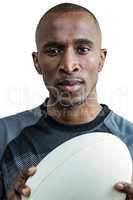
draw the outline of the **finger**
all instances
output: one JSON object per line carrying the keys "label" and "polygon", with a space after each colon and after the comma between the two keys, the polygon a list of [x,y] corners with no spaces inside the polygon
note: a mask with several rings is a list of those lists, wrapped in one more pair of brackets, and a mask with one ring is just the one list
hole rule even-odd
{"label": "finger", "polygon": [[26,181],[30,176],[32,176],[36,173],[37,169],[37,167],[33,166],[29,168],[27,168],[21,171],[20,176],[20,178]]}
{"label": "finger", "polygon": [[125,182],[120,182],[116,184],[115,187],[116,190],[123,192],[133,197],[133,184]]}
{"label": "finger", "polygon": [[31,193],[31,188],[29,186],[25,185],[19,185],[21,186],[15,189],[17,194],[20,195],[22,195],[26,197],[29,197]]}
{"label": "finger", "polygon": [[19,177],[13,186],[14,190],[15,191],[17,195],[21,195],[26,196],[26,197],[30,195],[31,192],[31,188],[25,185],[25,183],[29,177],[34,175],[36,173],[37,167],[34,167],[33,165],[33,167],[22,170],[22,172],[21,172]]}
{"label": "finger", "polygon": [[29,197],[31,193],[31,188],[29,186],[25,185],[25,186],[22,190],[22,195],[26,197]]}
{"label": "finger", "polygon": [[29,168],[27,174],[29,177],[34,175],[36,173],[37,169],[37,167],[33,166]]}

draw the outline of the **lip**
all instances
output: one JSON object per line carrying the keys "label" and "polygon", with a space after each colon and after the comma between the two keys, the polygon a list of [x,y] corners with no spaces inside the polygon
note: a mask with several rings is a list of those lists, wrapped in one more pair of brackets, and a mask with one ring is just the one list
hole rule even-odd
{"label": "lip", "polygon": [[63,79],[59,81],[58,81],[57,85],[67,86],[66,85],[72,86],[76,84],[80,84],[83,83],[83,80],[76,78],[69,79],[71,78],[67,79]]}
{"label": "lip", "polygon": [[57,85],[57,86],[63,90],[63,91],[72,92],[76,91],[80,89],[82,84],[83,84],[83,80],[75,78],[76,79],[64,79],[59,81]]}
{"label": "lip", "polygon": [[81,86],[82,85],[78,83],[78,84],[71,85],[67,85],[61,86],[64,91],[73,92],[79,90]]}

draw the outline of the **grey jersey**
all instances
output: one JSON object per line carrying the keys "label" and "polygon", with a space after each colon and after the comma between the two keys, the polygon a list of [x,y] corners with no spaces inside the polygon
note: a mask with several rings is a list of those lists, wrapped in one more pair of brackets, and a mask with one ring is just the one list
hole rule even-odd
{"label": "grey jersey", "polygon": [[5,149],[7,144],[17,136],[19,135],[22,129],[31,125],[37,123],[38,119],[39,120],[43,113],[43,104],[39,106],[30,110],[27,110],[23,112],[18,113],[14,115],[8,116],[10,117],[5,117],[0,119],[0,161],[2,156],[2,155]]}
{"label": "grey jersey", "polygon": [[[21,133],[21,132],[24,128],[37,123],[37,122],[41,117],[43,114],[45,110],[45,106],[43,104],[39,106],[30,110],[25,111],[8,117],[2,118],[0,120],[0,160],[3,153],[7,144],[13,139]],[[110,112],[106,118],[104,120],[104,124],[107,130],[107,132],[111,132],[115,135],[116,135],[124,141],[133,152],[133,146],[132,148],[133,143],[132,139],[133,131],[133,123],[129,122],[129,121],[118,115],[112,111],[110,111]],[[46,100],[45,103],[47,100],[46,98]]]}
{"label": "grey jersey", "polygon": [[[96,118],[92,121],[84,124],[74,125],[63,124],[58,122],[48,115],[47,114],[47,108],[45,105],[42,112],[34,118],[29,118],[34,120],[30,121],[28,117],[25,121],[29,120],[25,126],[23,125],[19,131],[18,128],[13,129],[18,131],[13,134],[12,138],[16,138],[8,144],[3,156],[0,166],[1,170],[0,195],[4,198],[11,185],[19,174],[21,170],[25,168],[25,167],[29,167],[33,165],[37,165],[45,156],[55,148],[64,142],[74,137],[84,134],[94,132],[107,132],[114,135],[118,136],[127,146],[133,159],[133,124],[122,117],[116,114],[105,105],[102,105],[103,109]],[[8,125],[8,134],[10,134],[10,128]],[[25,114],[30,111],[26,111],[24,116],[28,116]],[[9,124],[9,117],[7,121]],[[14,123],[15,127],[18,125]],[[18,117],[16,114],[16,119]]]}

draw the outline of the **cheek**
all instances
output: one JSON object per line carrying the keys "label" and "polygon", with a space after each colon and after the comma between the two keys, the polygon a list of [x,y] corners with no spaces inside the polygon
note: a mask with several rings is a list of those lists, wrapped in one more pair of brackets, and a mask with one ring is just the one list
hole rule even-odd
{"label": "cheek", "polygon": [[38,58],[40,66],[45,69],[49,71],[56,67],[59,63],[59,58],[57,57],[51,57],[44,55],[46,54],[40,53],[39,57]]}
{"label": "cheek", "polygon": [[58,65],[58,61],[54,59],[50,58],[52,59],[49,59],[45,56],[40,56],[39,59],[39,65],[40,65],[43,76],[43,79],[46,79],[47,82],[51,81],[51,79],[52,81],[55,75],[56,67],[54,66]]}
{"label": "cheek", "polygon": [[99,66],[99,60],[98,56],[91,56],[85,61],[86,60],[82,61],[85,62],[83,64],[86,76],[88,77],[89,76],[91,78],[96,75],[97,75]]}
{"label": "cheek", "polygon": [[91,56],[88,61],[88,68],[91,72],[96,71],[98,70],[99,64],[99,57],[97,56]]}
{"label": "cheek", "polygon": [[86,84],[87,91],[89,88],[89,90],[94,87],[96,83],[98,78],[98,74],[99,60],[98,56],[89,56],[89,58],[83,61],[84,63],[83,62],[84,70],[83,68],[84,72],[84,77]]}

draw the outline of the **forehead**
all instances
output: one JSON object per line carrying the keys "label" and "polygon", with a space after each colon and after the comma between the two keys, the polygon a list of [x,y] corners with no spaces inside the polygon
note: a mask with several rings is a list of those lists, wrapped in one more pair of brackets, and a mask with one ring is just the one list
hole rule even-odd
{"label": "forehead", "polygon": [[92,41],[94,43],[99,44],[100,40],[100,34],[96,23],[91,15],[90,15],[86,12],[68,12],[64,13],[51,13],[43,19],[42,20],[39,27],[37,35],[37,45],[40,46],[50,41],[66,42],[71,42],[77,39],[88,39]]}

